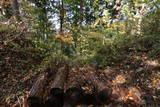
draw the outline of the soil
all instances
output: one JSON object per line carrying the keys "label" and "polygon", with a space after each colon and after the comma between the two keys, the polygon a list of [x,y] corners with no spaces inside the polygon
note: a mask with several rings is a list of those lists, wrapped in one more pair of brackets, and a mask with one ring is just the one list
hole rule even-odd
{"label": "soil", "polygon": [[[95,66],[89,66],[73,68],[70,70],[67,82],[66,81],[65,87],[68,88],[74,82],[75,82],[88,92],[93,92],[95,87],[91,85],[89,81],[90,81],[90,77],[91,75],[102,83],[106,85],[108,87],[112,88],[113,92],[112,93],[112,99],[113,99],[118,102],[121,102],[133,101],[146,107],[159,107],[160,105],[160,57],[159,57],[155,59],[150,58],[144,53],[139,53],[127,58],[124,60],[115,64],[116,65],[106,67],[105,69],[98,69],[97,70]],[[8,103],[14,104],[15,102],[18,103],[23,99],[24,94],[28,92],[31,88],[36,79],[40,73],[40,72],[31,71],[29,72],[24,72],[18,71],[20,72],[12,71],[7,71],[5,72],[0,72],[0,102],[1,104]],[[107,106],[114,107],[118,107],[113,104],[111,104]],[[121,103],[121,106],[123,107],[123,104]]]}

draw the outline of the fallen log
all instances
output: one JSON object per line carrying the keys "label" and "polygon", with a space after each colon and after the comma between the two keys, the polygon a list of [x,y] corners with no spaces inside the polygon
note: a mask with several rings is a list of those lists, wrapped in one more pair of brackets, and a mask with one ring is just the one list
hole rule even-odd
{"label": "fallen log", "polygon": [[68,89],[67,89],[64,96],[64,106],[62,107],[74,107],[79,104],[81,104],[81,100],[83,97],[83,92],[81,88],[77,87],[72,87]]}
{"label": "fallen log", "polygon": [[91,93],[87,93],[82,87],[78,81],[75,81],[71,83],[68,88],[65,92],[64,101],[64,106],[62,107],[71,107],[82,106],[86,107],[90,105],[94,105],[96,104],[96,100],[95,96]]}
{"label": "fallen log", "polygon": [[83,106],[96,105],[97,103],[96,96],[95,98],[94,94],[88,93],[83,93],[83,98],[81,99],[81,103]]}
{"label": "fallen log", "polygon": [[66,82],[67,77],[69,72],[69,70],[68,66],[64,66],[64,67],[59,68],[57,74],[56,72],[55,78],[51,85],[51,90],[53,88],[57,88],[64,89],[64,86]]}
{"label": "fallen log", "polygon": [[39,105],[39,107],[43,107],[41,106],[48,107],[74,107],[78,105],[80,105],[84,107],[86,106],[86,107],[90,105],[97,106],[101,105],[105,105],[111,102],[111,99],[112,89],[108,87],[103,83],[96,78],[95,79],[94,75],[89,75],[89,78],[86,79],[86,83],[87,81],[90,85],[94,86],[94,89],[92,93],[86,93],[81,87],[77,81],[74,81],[64,93],[64,88],[67,78],[69,72],[69,68],[66,66],[59,68],[55,76],[54,75],[54,80],[51,82],[49,95],[48,95],[47,99],[43,99],[43,101],[39,98],[42,97],[39,93],[42,92],[39,90],[44,89],[46,82],[50,82],[51,81],[46,81],[46,78],[52,78],[52,76],[47,73],[48,74],[45,74],[41,75],[33,86],[30,93],[28,100],[29,104],[29,107],[35,107],[35,105]]}
{"label": "fallen log", "polygon": [[64,66],[64,67],[59,68],[57,73],[56,73],[54,81],[51,83],[51,89],[49,95],[49,96],[45,102],[45,106],[48,107],[63,107],[63,102],[64,102],[63,98],[64,94],[64,87],[68,74],[69,71],[68,66]]}
{"label": "fallen log", "polygon": [[40,75],[37,80],[32,87],[29,94],[29,97],[36,96],[36,97],[40,97],[43,90],[45,86],[46,80],[47,82],[47,76],[48,76],[45,72],[44,74],[40,74]]}
{"label": "fallen log", "polygon": [[49,96],[45,102],[45,107],[63,107],[63,98],[64,94],[63,89],[57,88],[52,88],[50,91],[50,92]]}
{"label": "fallen log", "polygon": [[86,92],[79,87],[72,87],[68,89],[67,89],[65,93],[64,100],[64,106],[62,107],[75,107],[79,105],[82,106],[86,106],[86,107],[90,105],[96,105],[97,103],[96,97],[92,94],[88,93],[84,93]]}
{"label": "fallen log", "polygon": [[42,75],[41,73],[37,80],[33,85],[29,93],[25,99],[24,99],[23,103],[23,107],[38,107],[36,106],[40,107],[43,107],[42,98],[42,96],[46,81],[47,81],[47,77],[48,77],[47,73],[43,73]]}
{"label": "fallen log", "polygon": [[88,83],[92,85],[93,87],[94,85],[94,96],[96,97],[97,105],[102,105],[109,104],[111,101],[112,88],[107,87],[106,84],[103,83],[96,78],[95,79],[94,75],[90,75]]}
{"label": "fallen log", "polygon": [[46,94],[47,90],[46,89],[49,81],[53,78],[54,78],[55,74],[54,76],[55,72],[54,73],[53,69],[49,68],[45,70],[44,73],[40,74],[37,79],[35,83],[33,85],[28,95],[27,94],[27,98],[25,98],[25,100],[23,104],[23,107],[38,107],[35,105],[39,105],[39,107],[43,107],[44,106],[43,101],[45,96],[46,98]]}
{"label": "fallen log", "polygon": [[27,102],[28,103],[23,106],[25,107],[44,107],[44,105],[40,98],[35,96],[30,96],[29,98],[28,96]]}

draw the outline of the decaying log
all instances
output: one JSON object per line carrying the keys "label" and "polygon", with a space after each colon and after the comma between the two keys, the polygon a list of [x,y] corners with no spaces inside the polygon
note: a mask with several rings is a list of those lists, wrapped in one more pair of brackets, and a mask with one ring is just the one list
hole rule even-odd
{"label": "decaying log", "polygon": [[64,94],[63,89],[57,88],[52,88],[50,91],[50,92],[49,96],[45,102],[45,107],[63,107],[63,96]]}
{"label": "decaying log", "polygon": [[49,68],[45,70],[44,73],[40,74],[37,79],[35,83],[33,85],[28,95],[27,95],[28,97],[26,99],[26,104],[22,104],[25,105],[27,104],[29,106],[23,106],[26,107],[38,107],[35,105],[39,105],[39,107],[43,107],[44,105],[43,106],[43,101],[41,100],[45,100],[43,98],[46,93],[46,89],[47,85],[46,87],[48,81],[54,77],[54,73],[52,69]]}
{"label": "decaying log", "polygon": [[88,83],[94,86],[94,91],[95,93],[94,94],[96,98],[98,105],[105,104],[107,104],[111,102],[111,100],[112,88],[107,87],[106,84],[103,83],[92,75],[90,75],[89,80],[88,82],[90,82]]}
{"label": "decaying log", "polygon": [[77,81],[74,81],[74,82],[70,84],[69,88],[66,90],[64,98],[64,107],[72,107],[81,106],[79,107],[83,106],[86,107],[90,105],[95,105],[97,104],[96,97],[91,93],[86,93],[86,91],[81,88],[83,87],[79,85],[81,84]]}
{"label": "decaying log", "polygon": [[83,97],[83,90],[81,88],[77,87],[72,87],[68,89],[67,89],[64,96],[64,107],[74,107],[79,104],[81,104],[81,100]]}
{"label": "decaying log", "polygon": [[76,107],[76,106],[81,104],[81,100],[83,97],[83,93],[84,93],[81,87],[79,82],[76,80],[74,81],[72,81],[67,85],[64,96],[64,106],[62,107]]}
{"label": "decaying log", "polygon": [[39,97],[41,96],[41,92],[43,91],[45,84],[47,80],[47,74],[45,73],[43,74],[41,74],[38,78],[37,80],[32,87],[30,91],[29,96],[30,97],[34,96]]}
{"label": "decaying log", "polygon": [[87,75],[90,77],[86,78],[86,82],[90,84],[92,86],[94,86],[94,91],[93,89],[92,93],[86,93],[81,87],[78,82],[75,81],[71,84],[70,85],[68,89],[66,90],[64,100],[64,107],[75,107],[77,105],[81,105],[85,106],[92,105],[97,106],[101,105],[105,105],[111,102],[111,99],[112,89],[108,87],[99,80],[96,78],[95,77],[95,76],[91,74],[92,75]]}
{"label": "decaying log", "polygon": [[35,96],[30,96],[29,98],[28,96],[27,103],[26,107],[44,107],[44,105],[40,98]]}
{"label": "decaying log", "polygon": [[64,89],[64,84],[65,86],[66,81],[69,71],[68,67],[66,66],[59,68],[57,74],[56,72],[55,78],[52,84],[51,85],[51,90],[53,88],[57,88]]}
{"label": "decaying log", "polygon": [[88,105],[97,105],[97,100],[94,94],[88,93],[83,93],[83,98],[81,99],[81,103],[83,106]]}
{"label": "decaying log", "polygon": [[43,97],[42,93],[43,95],[44,88],[48,77],[48,73],[42,73],[44,74],[40,74],[40,75],[36,81],[33,85],[31,89],[29,94],[26,96],[28,96],[23,103],[23,107],[38,107],[36,106],[40,107],[44,107],[43,102],[42,104],[41,98]]}
{"label": "decaying log", "polygon": [[[75,107],[78,105],[82,105],[82,107],[86,107],[90,105],[98,106],[101,105],[105,105],[111,102],[111,99],[112,89],[108,87],[94,76],[95,75],[89,75],[89,78],[86,79],[86,83],[87,81],[90,85],[94,86],[94,89],[92,93],[86,93],[82,88],[77,81],[75,81],[71,84],[70,85],[68,89],[64,92],[65,84],[66,83],[69,71],[69,70],[68,66],[64,66],[60,68],[59,68],[57,72],[54,76],[54,77],[47,73],[40,75],[40,76],[35,83],[32,88],[30,92],[28,100],[29,104],[28,103],[29,107],[34,107],[36,105],[47,107]],[[42,96],[41,93],[42,91],[43,93],[46,82],[51,82],[49,90],[50,90],[48,95],[47,98],[41,100]],[[48,78],[52,78],[54,80],[52,82],[47,80]]]}
{"label": "decaying log", "polygon": [[49,96],[45,102],[45,105],[48,107],[63,107],[64,98],[63,100],[64,94],[64,87],[68,74],[69,70],[67,66],[65,66],[60,68],[59,68],[57,73],[56,73],[54,81],[51,83],[51,89],[49,95]]}

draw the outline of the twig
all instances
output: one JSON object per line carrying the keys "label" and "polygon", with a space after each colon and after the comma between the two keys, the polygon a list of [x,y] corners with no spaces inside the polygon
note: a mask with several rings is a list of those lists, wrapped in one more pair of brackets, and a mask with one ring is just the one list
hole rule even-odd
{"label": "twig", "polygon": [[18,102],[19,106],[22,107],[21,105],[22,105],[19,97],[16,95]]}

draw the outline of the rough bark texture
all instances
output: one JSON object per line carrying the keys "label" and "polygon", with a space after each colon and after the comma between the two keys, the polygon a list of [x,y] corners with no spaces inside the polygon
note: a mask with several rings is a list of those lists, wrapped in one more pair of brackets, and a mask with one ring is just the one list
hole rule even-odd
{"label": "rough bark texture", "polygon": [[63,0],[61,0],[59,5],[60,5],[59,9],[60,7],[60,31],[63,32],[63,28],[64,20],[64,13],[65,15],[64,8],[64,4]]}
{"label": "rough bark texture", "polygon": [[[82,89],[78,82],[73,82],[64,93],[65,88],[65,83],[67,82],[67,78],[68,76],[69,70],[68,66],[63,66],[58,69],[56,75],[55,73],[54,78],[53,80],[53,75],[47,73],[45,74],[40,75],[40,76],[35,83],[32,88],[30,93],[28,101],[30,103],[27,105],[42,105],[48,107],[54,107],[52,106],[59,107],[74,107],[78,105],[81,105],[82,107],[86,107],[90,105],[98,106],[99,107],[99,105],[105,105],[111,102],[110,98],[112,93],[112,89],[109,88],[104,84],[92,75],[89,75],[89,79],[88,83],[92,85],[95,88],[92,93],[86,93],[85,90]],[[39,93],[44,92],[44,88],[45,86],[48,82],[49,85],[47,89],[46,87],[45,89],[50,91],[46,98],[41,94]],[[30,106],[28,107],[33,107],[31,106]],[[49,83],[50,82],[52,83]]]}
{"label": "rough bark texture", "polygon": [[45,102],[45,105],[48,107],[63,107],[64,97],[64,85],[65,85],[69,70],[67,66],[66,66],[59,68],[58,71],[55,76],[54,80],[51,84],[51,89],[49,95],[49,96]]}
{"label": "rough bark texture", "polygon": [[64,67],[59,68],[57,74],[56,72],[55,78],[52,84],[51,83],[51,88],[57,88],[64,89],[64,85],[65,85],[68,74],[69,71],[67,67],[66,66]]}
{"label": "rough bark texture", "polygon": [[45,73],[46,74],[41,74],[38,78],[37,80],[32,87],[30,91],[29,97],[32,96],[37,96],[37,97],[41,95],[41,93],[43,90],[45,86],[45,84],[47,80],[47,74]]}
{"label": "rough bark texture", "polygon": [[43,102],[42,104],[42,99],[44,91],[44,89],[48,76],[47,74],[49,73],[43,73],[45,74],[41,74],[38,78],[37,80],[33,85],[30,91],[30,92],[26,98],[24,98],[23,105],[23,107],[44,107]]}

